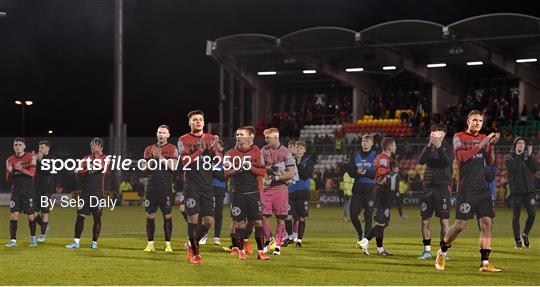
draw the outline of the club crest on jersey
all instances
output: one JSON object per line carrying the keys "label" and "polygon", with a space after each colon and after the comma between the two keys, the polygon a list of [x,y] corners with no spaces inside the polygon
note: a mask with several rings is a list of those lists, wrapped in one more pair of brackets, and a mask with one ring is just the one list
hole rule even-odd
{"label": "club crest on jersey", "polygon": [[238,207],[233,207],[231,210],[231,214],[234,216],[239,216],[241,212],[241,209]]}
{"label": "club crest on jersey", "polygon": [[369,207],[373,207],[373,201],[368,201],[368,205]]}
{"label": "club crest on jersey", "polygon": [[16,207],[15,206],[15,202],[14,201],[10,201],[10,208]]}
{"label": "club crest on jersey", "polygon": [[381,159],[379,163],[380,163],[381,166],[386,166],[384,167],[388,166],[388,163],[387,159]]}
{"label": "club crest on jersey", "polygon": [[470,204],[466,203],[462,203],[460,206],[460,212],[465,214],[469,213],[469,212],[471,208]]}
{"label": "club crest on jersey", "polygon": [[191,198],[188,198],[186,202],[186,206],[189,208],[193,208],[196,204],[196,203],[195,199]]}
{"label": "club crest on jersey", "polygon": [[[426,211],[427,209],[427,204],[424,202],[422,202],[421,207],[421,211]],[[444,207],[443,208],[444,210]]]}

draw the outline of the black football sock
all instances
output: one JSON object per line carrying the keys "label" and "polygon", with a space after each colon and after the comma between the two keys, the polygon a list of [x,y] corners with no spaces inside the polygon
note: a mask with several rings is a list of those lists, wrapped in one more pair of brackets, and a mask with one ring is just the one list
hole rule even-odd
{"label": "black football sock", "polygon": [[483,263],[483,261],[487,261],[489,260],[490,252],[491,254],[491,249],[480,249],[481,257],[481,263]]}
{"label": "black football sock", "polygon": [[94,216],[93,219],[93,232],[92,241],[98,242],[97,241],[98,239],[100,234],[101,226],[101,216]]}
{"label": "black football sock", "polygon": [[431,244],[431,239],[423,239],[423,245],[426,246],[430,246]]}
{"label": "black football sock", "polygon": [[262,251],[264,249],[263,234],[262,227],[255,227],[255,236],[257,244],[257,247],[259,251]]}
{"label": "black football sock", "polygon": [[288,235],[288,237],[292,237],[293,231],[293,224],[292,219],[286,219],[285,222],[285,228]]}
{"label": "black football sock", "polygon": [[155,227],[155,218],[147,218],[146,225],[147,237],[148,241],[154,241]]}
{"label": "black football sock", "polygon": [[84,216],[78,215],[76,221],[75,227],[74,238],[80,239],[81,235],[83,231],[85,218]]}
{"label": "black football sock", "polygon": [[16,240],[17,226],[17,220],[10,220],[10,237],[12,240]]}
{"label": "black football sock", "polygon": [[383,247],[383,237],[377,237],[376,240],[376,244],[378,248]]}
{"label": "black football sock", "polygon": [[30,234],[31,236],[35,236],[36,232],[36,222],[34,218],[34,220],[30,220],[29,218],[29,224]]}
{"label": "black football sock", "polygon": [[379,226],[380,228],[376,237],[376,241],[377,247],[383,247],[384,231],[385,227],[383,226]]}
{"label": "black football sock", "polygon": [[238,244],[238,248],[241,250],[245,249],[244,248],[244,233],[245,229],[243,228],[239,228],[237,227],[235,231],[235,236]]}
{"label": "black football sock", "polygon": [[198,253],[198,240],[196,239],[197,235],[198,224],[194,223],[188,223],[188,234],[191,246],[192,251],[194,255],[197,255]]}
{"label": "black football sock", "polygon": [[41,234],[44,235],[46,234],[47,226],[48,226],[48,222],[43,221],[41,225]]}
{"label": "black football sock", "polygon": [[448,244],[442,240],[441,242],[440,240],[440,247],[442,252],[447,252],[447,251],[451,246],[451,244]]}
{"label": "black football sock", "polygon": [[377,225],[373,227],[370,232],[365,238],[368,240],[370,240],[375,237],[376,239],[382,231],[383,231],[384,227],[380,225]]}
{"label": "black football sock", "polygon": [[231,233],[230,236],[231,240],[231,244],[233,248],[236,247],[238,247],[238,243],[236,237],[234,233]]}
{"label": "black football sock", "polygon": [[164,226],[163,224],[164,231],[165,241],[171,241],[171,238],[173,226],[172,217],[168,218],[164,218]]}
{"label": "black football sock", "polygon": [[299,220],[298,233],[298,239],[302,240],[305,231],[306,225],[306,221],[304,220]]}

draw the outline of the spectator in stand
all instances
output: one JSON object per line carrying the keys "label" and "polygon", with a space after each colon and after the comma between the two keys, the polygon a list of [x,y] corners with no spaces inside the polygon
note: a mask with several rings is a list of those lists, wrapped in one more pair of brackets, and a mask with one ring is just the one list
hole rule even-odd
{"label": "spectator in stand", "polygon": [[119,188],[118,198],[120,202],[121,205],[122,203],[122,195],[124,192],[128,192],[133,191],[133,188],[130,182],[125,178],[121,181]]}
{"label": "spectator in stand", "polygon": [[334,190],[334,182],[333,177],[328,177],[325,179],[324,188],[324,189],[328,191],[333,190]]}
{"label": "spectator in stand", "polygon": [[[509,154],[505,158],[505,164],[507,168],[508,176],[508,181],[510,185],[510,204],[513,209],[513,215],[512,224],[514,236],[516,243],[515,248],[518,249],[523,246],[529,248],[529,241],[528,237],[535,220],[536,206],[536,193],[534,179],[534,175],[538,170],[538,164],[536,158],[533,157],[532,146],[526,146],[525,138],[517,137],[514,142]],[[527,220],[523,231],[520,235],[520,228],[519,224],[521,211],[522,206],[526,208],[527,214]]]}
{"label": "spectator in stand", "polygon": [[315,172],[314,178],[316,185],[316,189],[319,190],[323,190],[325,186],[325,181],[323,179],[323,174],[322,176],[321,172],[317,172],[316,174]]}
{"label": "spectator in stand", "polygon": [[125,178],[124,178],[120,184],[119,189],[119,193],[122,194],[124,192],[133,191],[133,188],[130,182]]}
{"label": "spectator in stand", "polygon": [[395,196],[396,200],[396,204],[398,209],[399,215],[401,219],[408,219],[406,218],[408,217],[403,214],[403,201],[404,193],[405,191],[400,190],[400,184],[401,178],[399,174],[399,167],[396,165],[394,165],[391,172],[390,173],[390,191],[393,196]]}
{"label": "spectator in stand", "polygon": [[513,122],[517,122],[519,119],[519,97],[517,92],[512,92],[511,103],[511,108],[512,120]]}
{"label": "spectator in stand", "polygon": [[340,153],[341,153],[344,141],[343,137],[336,137],[334,142],[335,152]]}
{"label": "spectator in stand", "polygon": [[534,104],[533,108],[532,109],[532,118],[535,120],[540,120],[540,109],[539,104]]}
{"label": "spectator in stand", "polygon": [[527,120],[528,112],[526,104],[523,107],[522,111],[520,115],[520,122],[521,122],[525,123]]}
{"label": "spectator in stand", "polygon": [[342,180],[340,184],[340,187],[343,192],[343,198],[344,202],[343,207],[343,219],[346,223],[350,221],[350,206],[351,202],[352,190],[354,182],[354,179],[350,177],[348,173],[346,171],[343,175]]}

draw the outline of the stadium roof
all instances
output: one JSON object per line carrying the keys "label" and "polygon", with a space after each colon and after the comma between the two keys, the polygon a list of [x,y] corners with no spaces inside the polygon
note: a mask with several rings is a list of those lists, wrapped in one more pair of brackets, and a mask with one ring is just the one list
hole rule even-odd
{"label": "stadium roof", "polygon": [[[435,76],[425,65],[432,63],[446,63],[445,71],[436,72],[442,74],[464,69],[469,61],[481,61],[485,64],[524,80],[537,87],[540,85],[540,62],[516,63],[516,59],[540,58],[540,18],[524,14],[498,13],[477,16],[461,20],[447,25],[421,20],[400,20],[382,23],[357,31],[339,27],[317,27],[300,30],[279,37],[261,34],[240,34],[227,36],[208,42],[207,53],[228,68],[246,74],[254,75],[262,71],[275,71],[278,77],[265,77],[265,80],[275,81],[287,78],[302,81],[308,77],[297,77],[305,69],[314,69],[319,72],[311,77],[331,77],[342,82],[347,82],[347,76],[342,75],[346,68],[363,68],[363,74],[368,74],[373,79],[392,77],[397,73],[406,71],[432,82],[442,79],[444,86],[446,76]],[[396,70],[382,70],[382,66],[397,66]]]}

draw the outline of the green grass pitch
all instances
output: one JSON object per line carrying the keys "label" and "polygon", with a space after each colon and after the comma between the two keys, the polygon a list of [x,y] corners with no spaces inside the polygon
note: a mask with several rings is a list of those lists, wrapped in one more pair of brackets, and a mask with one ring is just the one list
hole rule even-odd
{"label": "green grass pitch", "polygon": [[[281,257],[272,256],[271,260],[264,262],[258,261],[254,255],[242,262],[212,244],[201,246],[201,253],[206,264],[195,266],[188,264],[183,246],[186,241],[186,225],[177,208],[174,211],[173,254],[164,254],[163,249],[163,236],[161,215],[156,222],[156,253],[149,254],[142,251],[146,245],[145,214],[143,206],[128,207],[118,207],[113,211],[105,210],[98,250],[90,250],[89,245],[91,234],[91,217],[87,219],[80,250],[68,250],[63,247],[72,240],[75,217],[75,209],[56,208],[51,215],[51,230],[46,243],[33,248],[28,247],[28,225],[25,217],[20,217],[18,225],[18,247],[10,249],[2,248],[0,252],[0,285],[540,285],[540,244],[538,226],[532,229],[530,249],[515,250],[511,226],[511,211],[503,207],[498,207],[495,221],[491,263],[503,269],[502,273],[495,274],[479,273],[479,262],[478,228],[475,221],[471,221],[468,227],[461,235],[450,250],[446,271],[439,272],[433,266],[434,260],[416,260],[422,250],[418,208],[405,209],[408,220],[400,220],[394,207],[390,226],[385,232],[385,246],[395,257],[364,256],[359,249],[354,249],[355,235],[352,225],[341,220],[341,208],[312,208],[302,248],[291,246],[283,248]],[[0,207],[0,238],[3,244],[9,240],[9,208]],[[227,245],[230,220],[227,209],[223,225],[222,242]],[[438,222],[432,222],[432,234],[439,234]],[[433,255],[437,247],[438,239],[433,239]],[[376,254],[374,239],[370,250]]]}

